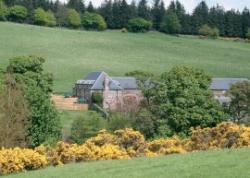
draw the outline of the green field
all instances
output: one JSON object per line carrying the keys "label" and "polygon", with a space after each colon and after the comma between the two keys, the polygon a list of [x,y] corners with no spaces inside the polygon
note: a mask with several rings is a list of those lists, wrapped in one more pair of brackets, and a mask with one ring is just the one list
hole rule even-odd
{"label": "green field", "polygon": [[250,149],[241,149],[239,150],[229,150],[209,152],[190,153],[182,155],[173,155],[156,158],[141,158],[133,160],[117,161],[102,161],[86,163],[73,164],[55,168],[52,167],[41,170],[12,175],[3,178],[250,178],[250,171],[249,167],[250,163]]}
{"label": "green field", "polygon": [[176,65],[187,65],[197,67],[204,69],[213,76],[230,77],[246,77],[250,78],[250,44],[245,43],[219,40],[203,40],[191,37],[179,37],[170,36],[156,32],[152,32],[145,34],[122,33],[118,31],[92,32],[40,27],[38,26],[15,24],[7,22],[0,22],[0,67],[6,66],[8,59],[15,56],[32,54],[42,56],[46,59],[46,70],[52,72],[55,77],[55,92],[61,92],[70,91],[74,82],[78,79],[83,77],[87,72],[94,71],[105,71],[113,75],[124,75],[127,71],[138,70],[149,71],[158,74],[167,70]]}

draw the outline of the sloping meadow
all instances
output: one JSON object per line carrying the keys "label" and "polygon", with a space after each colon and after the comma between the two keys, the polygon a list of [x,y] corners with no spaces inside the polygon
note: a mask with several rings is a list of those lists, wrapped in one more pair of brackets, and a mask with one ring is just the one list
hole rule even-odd
{"label": "sloping meadow", "polygon": [[117,130],[113,134],[103,130],[100,131],[97,136],[89,139],[82,145],[64,143],[59,141],[55,147],[47,147],[42,145],[34,149],[23,149],[19,148],[7,149],[2,148],[0,151],[0,175],[8,174],[28,170],[33,170],[43,168],[49,166],[54,166],[76,162],[100,160],[121,159],[129,159],[137,157],[151,157],[172,154],[183,153],[195,151],[220,149],[250,147],[250,127],[241,126],[231,123],[223,123],[213,128],[205,128],[203,129],[199,128],[192,130],[192,134],[190,138],[182,140],[175,136],[171,138],[163,138],[151,141],[146,141],[143,135],[139,132],[132,129]]}

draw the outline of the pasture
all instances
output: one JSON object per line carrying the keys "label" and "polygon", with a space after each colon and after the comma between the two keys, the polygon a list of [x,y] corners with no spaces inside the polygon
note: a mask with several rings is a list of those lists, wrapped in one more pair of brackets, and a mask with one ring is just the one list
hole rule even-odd
{"label": "pasture", "polygon": [[46,58],[45,70],[54,73],[55,80],[54,87],[56,92],[66,92],[71,91],[73,84],[76,80],[81,78],[91,71],[105,71],[112,75],[123,75],[127,72],[134,70],[141,70],[151,72],[157,75],[170,69],[176,65],[186,65],[196,67],[203,69],[213,76],[220,77],[246,77],[250,78],[250,44],[239,42],[216,40],[204,40],[192,37],[176,37],[154,32],[143,34],[122,33],[119,31],[110,31],[100,32],[73,30],[41,27],[37,26],[17,24],[6,22],[0,22],[0,67],[4,68],[8,63],[8,59],[16,56],[33,54]]}

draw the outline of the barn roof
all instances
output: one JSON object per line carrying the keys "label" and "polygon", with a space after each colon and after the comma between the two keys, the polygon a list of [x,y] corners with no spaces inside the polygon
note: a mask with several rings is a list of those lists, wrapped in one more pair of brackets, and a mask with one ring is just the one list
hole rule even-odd
{"label": "barn roof", "polygon": [[244,81],[248,81],[248,79],[246,78],[213,78],[212,81],[211,86],[210,84],[210,89],[215,90],[229,90],[231,86],[232,85],[237,83],[240,82]]}
{"label": "barn roof", "polygon": [[83,79],[77,81],[77,84],[89,84],[94,85],[90,88],[93,90],[103,90],[104,88],[104,81],[107,76],[109,79],[109,89],[112,90],[119,90],[138,89],[137,83],[135,78],[133,77],[112,77],[108,76],[108,74],[104,72],[91,72]]}

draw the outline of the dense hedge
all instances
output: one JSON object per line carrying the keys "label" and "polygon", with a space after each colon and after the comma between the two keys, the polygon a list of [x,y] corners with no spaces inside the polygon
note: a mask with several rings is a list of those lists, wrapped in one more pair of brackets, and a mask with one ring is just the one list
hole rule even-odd
{"label": "dense hedge", "polygon": [[101,31],[106,29],[107,27],[106,23],[102,16],[100,15],[99,14],[86,12],[86,14],[85,12],[82,18],[82,24],[85,29],[90,30],[97,30]]}
{"label": "dense hedge", "polygon": [[130,129],[118,130],[111,134],[104,130],[100,131],[97,136],[90,138],[83,145],[71,144],[61,142],[57,143],[56,147],[52,148],[41,145],[34,150],[17,148],[13,149],[0,149],[0,175],[27,170],[42,168],[49,165],[60,165],[75,162],[97,160],[120,159],[129,159],[134,157],[145,156],[149,157],[161,155],[166,155],[176,153],[182,153],[194,151],[216,149],[233,148],[250,147],[250,127],[241,126],[231,123],[223,123],[215,127],[202,129],[198,128],[193,130],[191,138],[182,140],[176,137],[155,140],[147,142],[144,137],[140,132]]}
{"label": "dense hedge", "polygon": [[149,31],[152,25],[152,23],[151,22],[146,20],[142,18],[136,18],[129,20],[128,24],[128,28],[130,32],[145,32]]}

